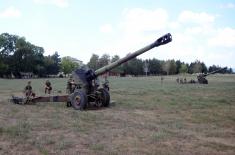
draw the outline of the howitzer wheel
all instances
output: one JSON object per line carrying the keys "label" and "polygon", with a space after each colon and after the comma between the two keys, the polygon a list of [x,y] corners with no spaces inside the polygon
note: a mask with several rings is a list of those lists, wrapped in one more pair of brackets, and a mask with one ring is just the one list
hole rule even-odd
{"label": "howitzer wheel", "polygon": [[71,94],[70,99],[71,97],[71,103],[74,109],[79,110],[84,110],[82,109],[86,108],[87,104],[87,98],[86,94],[82,91],[80,90],[76,90],[75,92]]}
{"label": "howitzer wheel", "polygon": [[204,84],[208,84],[208,80],[207,79],[202,83]]}
{"label": "howitzer wheel", "polygon": [[99,102],[103,103],[102,104],[102,106],[107,107],[109,106],[110,102],[110,97],[109,93],[106,89],[102,88],[101,88],[97,90],[99,92],[98,101]]}
{"label": "howitzer wheel", "polygon": [[203,77],[204,78],[199,78],[198,81],[200,84],[208,84],[208,80],[207,79]]}

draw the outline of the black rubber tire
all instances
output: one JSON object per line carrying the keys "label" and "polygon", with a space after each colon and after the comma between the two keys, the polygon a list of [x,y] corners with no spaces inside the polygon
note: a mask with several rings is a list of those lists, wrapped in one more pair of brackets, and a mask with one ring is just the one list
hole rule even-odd
{"label": "black rubber tire", "polygon": [[[86,94],[82,91],[80,90],[76,90],[75,92],[71,94],[70,98],[72,106],[75,110],[82,110],[86,108],[87,104],[87,98]],[[79,101],[78,103],[78,99],[79,97]]]}
{"label": "black rubber tire", "polygon": [[104,88],[101,88],[97,90],[101,93],[101,97],[100,95],[101,99],[102,105],[104,107],[108,107],[110,103],[110,95],[108,91]]}

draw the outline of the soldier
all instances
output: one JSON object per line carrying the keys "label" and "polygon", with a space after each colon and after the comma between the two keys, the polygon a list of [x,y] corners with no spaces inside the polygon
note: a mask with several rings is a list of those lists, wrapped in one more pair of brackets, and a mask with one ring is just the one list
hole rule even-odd
{"label": "soldier", "polygon": [[164,77],[162,75],[161,78],[161,86],[163,83]]}
{"label": "soldier", "polygon": [[32,90],[31,81],[28,81],[28,82],[25,88],[24,89],[25,96],[28,98],[29,97],[35,97],[35,94]]}
{"label": "soldier", "polygon": [[191,79],[190,82],[191,83],[196,83],[195,80]]}
{"label": "soldier", "polygon": [[46,93],[50,94],[52,89],[52,88],[51,84],[49,80],[48,79],[45,83],[45,95]]}
{"label": "soldier", "polygon": [[70,77],[67,83],[67,93],[71,94],[75,88],[75,83],[73,79],[71,78],[73,77]]}
{"label": "soldier", "polygon": [[179,83],[179,78],[177,76],[176,82]]}
{"label": "soldier", "polygon": [[[72,76],[71,75],[67,82],[67,86],[66,91],[68,94],[74,93],[73,92],[75,88],[75,83],[73,79],[72,80]],[[70,101],[67,102],[67,107],[71,107],[72,105]]]}
{"label": "soldier", "polygon": [[180,84],[183,84],[183,78],[180,78]]}
{"label": "soldier", "polygon": [[104,90],[105,88],[108,92],[109,90],[109,82],[107,78],[107,76],[103,77],[105,78],[105,80],[103,84],[102,83]]}

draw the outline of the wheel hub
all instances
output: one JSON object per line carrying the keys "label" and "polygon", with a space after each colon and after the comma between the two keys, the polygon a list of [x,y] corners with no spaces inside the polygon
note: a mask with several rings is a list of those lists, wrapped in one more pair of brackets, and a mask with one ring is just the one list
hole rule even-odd
{"label": "wheel hub", "polygon": [[76,104],[79,105],[80,105],[80,96],[76,96],[75,99]]}

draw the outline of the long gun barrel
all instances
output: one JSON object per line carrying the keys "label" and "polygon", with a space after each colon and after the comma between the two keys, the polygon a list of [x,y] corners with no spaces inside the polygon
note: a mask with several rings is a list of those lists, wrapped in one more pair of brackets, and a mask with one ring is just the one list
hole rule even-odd
{"label": "long gun barrel", "polygon": [[227,67],[225,67],[220,69],[219,69],[209,73],[205,74],[204,77],[208,76],[209,75],[217,73],[223,70],[227,69]]}
{"label": "long gun barrel", "polygon": [[90,88],[91,86],[92,88],[92,80],[96,79],[98,76],[103,74],[124,63],[147,51],[155,47],[166,44],[172,41],[172,37],[170,33],[168,33],[158,39],[154,42],[143,48],[134,52],[135,53],[130,54],[125,57],[114,62],[95,71],[94,71],[91,69],[84,68],[80,68],[75,70],[72,75],[73,75],[74,82],[78,85],[81,85],[81,82],[85,90],[89,90],[86,88],[85,88],[86,86]]}
{"label": "long gun barrel", "polygon": [[141,49],[138,50],[133,53],[130,54],[125,57],[122,58],[110,64],[99,69],[95,71],[95,75],[96,77],[104,73],[109,71],[118,66],[126,62],[131,59],[132,59],[145,52],[155,47],[159,47],[158,46],[166,44],[172,41],[172,37],[170,33],[169,33],[167,34],[166,34],[158,39],[154,42]]}
{"label": "long gun barrel", "polygon": [[[134,53],[130,54],[125,57],[114,62],[95,71],[87,67],[83,67],[79,68],[74,71],[73,70],[72,76],[69,80],[68,82],[68,86],[70,95],[69,97],[69,101],[75,109],[82,109],[89,105],[94,104],[98,107],[102,106],[106,107],[109,105],[110,101],[109,88],[106,83],[104,86],[103,84],[103,88],[101,88],[99,83],[98,76],[109,71],[118,66],[126,62],[147,51],[155,47],[166,44],[172,41],[172,37],[170,33],[167,34],[161,37],[154,42],[143,48],[134,52]],[[76,86],[72,90],[72,84]]]}

